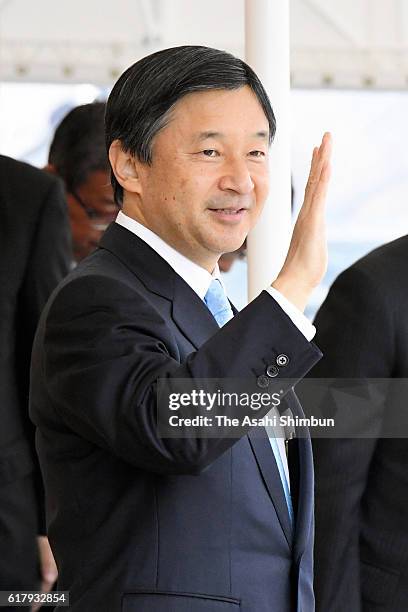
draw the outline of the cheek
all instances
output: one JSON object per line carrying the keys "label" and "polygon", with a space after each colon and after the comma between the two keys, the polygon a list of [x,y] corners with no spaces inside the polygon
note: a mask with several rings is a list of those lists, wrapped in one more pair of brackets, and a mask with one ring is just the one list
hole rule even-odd
{"label": "cheek", "polygon": [[189,198],[194,191],[194,183],[192,186],[188,180],[189,179],[181,178],[174,187],[175,191],[175,198],[179,201],[183,201]]}
{"label": "cheek", "polygon": [[181,226],[187,223],[187,220],[192,216],[194,209],[194,202],[192,196],[194,191],[186,180],[176,180],[174,176],[172,180],[163,183],[156,192],[155,201],[159,203],[159,211],[162,216],[167,218],[168,221],[174,225]]}
{"label": "cheek", "polygon": [[178,206],[179,206],[183,216],[187,217],[192,215],[199,210],[203,208],[203,204],[207,191],[206,185],[203,185],[204,180],[200,176],[188,177],[182,176],[178,181],[174,181],[171,187],[171,193]]}
{"label": "cheek", "polygon": [[269,190],[269,178],[267,174],[257,178],[255,184],[255,193],[257,208],[262,208],[264,204],[268,194]]}
{"label": "cheek", "polygon": [[177,160],[167,158],[165,163],[160,159],[156,165],[154,174],[146,184],[148,191],[148,197],[149,201],[161,202],[166,208],[166,214],[172,217],[173,221],[183,222],[196,217],[205,207],[205,203],[216,188],[216,183],[207,172],[195,165],[191,166]]}
{"label": "cheek", "polygon": [[146,185],[144,193],[145,205],[150,214],[169,216],[173,216],[177,207],[178,193],[178,185],[171,173],[165,174],[157,173],[156,176],[152,176],[150,181]]}

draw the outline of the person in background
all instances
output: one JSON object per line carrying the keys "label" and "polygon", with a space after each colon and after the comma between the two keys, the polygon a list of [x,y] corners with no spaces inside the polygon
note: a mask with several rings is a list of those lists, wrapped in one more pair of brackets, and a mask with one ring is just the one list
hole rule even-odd
{"label": "person in background", "polygon": [[71,242],[67,210],[61,181],[29,165],[0,155],[0,283],[1,289],[0,312],[0,413],[1,417],[0,438],[0,591],[50,589],[57,578],[56,566],[45,534],[44,495],[42,481],[34,446],[34,430],[28,416],[29,367],[33,338],[41,312],[51,292],[68,272],[71,259]]}
{"label": "person in background", "polygon": [[104,126],[105,102],[95,102],[76,107],[66,115],[56,129],[50,148],[46,170],[59,176],[64,181],[72,235],[74,260],[76,264],[95,249],[105,228],[117,216],[118,208],[114,201],[110,178],[109,164],[104,139]]}
{"label": "person in background", "polygon": [[[348,439],[331,439],[317,438],[313,440],[316,486],[316,510],[315,573],[316,608],[317,612],[380,612],[406,612],[408,608],[408,444],[402,425],[406,422],[406,401],[399,382],[389,381],[384,401],[377,408],[373,404],[364,422],[359,424],[363,432],[372,431],[371,437]],[[372,379],[408,379],[408,281],[407,276],[408,236],[404,236],[373,251],[339,275],[316,316],[316,340],[325,357],[309,374],[315,378]],[[380,434],[374,432],[373,423]]]}

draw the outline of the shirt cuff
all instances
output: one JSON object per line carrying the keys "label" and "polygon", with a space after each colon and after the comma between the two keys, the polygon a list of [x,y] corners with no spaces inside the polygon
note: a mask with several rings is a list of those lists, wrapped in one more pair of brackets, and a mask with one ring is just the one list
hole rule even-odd
{"label": "shirt cuff", "polygon": [[305,337],[308,341],[312,340],[316,333],[316,329],[312,323],[308,320],[304,314],[276,289],[270,286],[266,290],[275,300],[286,314],[288,315],[294,324]]}

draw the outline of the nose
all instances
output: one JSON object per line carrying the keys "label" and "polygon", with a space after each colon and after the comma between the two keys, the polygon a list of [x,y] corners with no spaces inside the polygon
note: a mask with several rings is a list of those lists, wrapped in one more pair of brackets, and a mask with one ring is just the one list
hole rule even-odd
{"label": "nose", "polygon": [[223,167],[223,173],[219,182],[220,190],[233,191],[241,195],[246,195],[252,192],[254,188],[254,183],[245,160],[235,159],[227,163]]}

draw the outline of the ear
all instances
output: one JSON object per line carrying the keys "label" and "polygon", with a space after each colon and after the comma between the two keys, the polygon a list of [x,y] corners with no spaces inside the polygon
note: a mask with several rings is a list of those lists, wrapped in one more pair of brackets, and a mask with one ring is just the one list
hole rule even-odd
{"label": "ear", "polygon": [[118,140],[114,140],[110,146],[109,151],[109,159],[114,174],[117,180],[124,190],[130,192],[140,194],[142,190],[139,173],[139,167],[140,163],[131,155],[122,149],[121,142]]}

